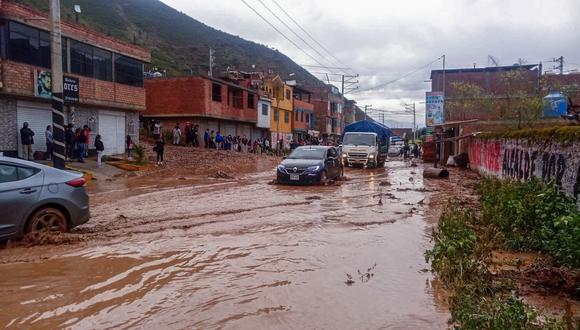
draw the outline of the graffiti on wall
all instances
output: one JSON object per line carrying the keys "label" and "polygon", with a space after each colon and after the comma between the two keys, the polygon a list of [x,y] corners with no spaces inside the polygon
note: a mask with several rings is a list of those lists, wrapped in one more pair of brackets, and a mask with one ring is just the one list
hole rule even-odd
{"label": "graffiti on wall", "polygon": [[527,141],[513,140],[507,140],[499,141],[474,139],[470,145],[469,154],[472,167],[482,173],[499,177],[512,178],[522,181],[536,178],[546,182],[553,180],[558,184],[567,195],[578,199],[580,194],[580,143],[532,143]]}

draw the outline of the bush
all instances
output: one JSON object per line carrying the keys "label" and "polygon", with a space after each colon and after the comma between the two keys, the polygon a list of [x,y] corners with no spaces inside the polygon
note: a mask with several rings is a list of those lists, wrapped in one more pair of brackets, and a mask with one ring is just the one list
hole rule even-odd
{"label": "bush", "polygon": [[482,253],[478,248],[478,241],[476,232],[470,225],[472,218],[471,213],[466,209],[461,207],[458,201],[453,200],[445,208],[439,220],[438,227],[433,230],[432,238],[434,242],[433,248],[425,253],[426,261],[431,261],[432,267],[439,275],[446,284],[453,286],[458,285],[463,282],[474,279],[481,276],[485,268],[485,261],[486,255]]}
{"label": "bush", "polygon": [[135,160],[136,164],[141,165],[145,165],[147,161],[147,159],[145,153],[145,148],[142,146],[138,145],[134,145],[133,150],[135,156]]}
{"label": "bush", "polygon": [[514,181],[503,181],[493,178],[484,178],[480,185],[481,202],[483,215],[483,224],[495,226],[499,230],[501,243],[508,249],[524,251],[541,251],[552,255],[559,264],[580,268],[580,215],[573,200],[565,196],[553,181],[545,184],[537,180],[522,183]]}

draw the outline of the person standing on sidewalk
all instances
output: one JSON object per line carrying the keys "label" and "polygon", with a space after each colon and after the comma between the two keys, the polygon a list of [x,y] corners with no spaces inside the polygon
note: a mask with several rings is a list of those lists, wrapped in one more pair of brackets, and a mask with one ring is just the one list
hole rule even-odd
{"label": "person standing on sidewalk", "polygon": [[210,134],[209,129],[206,129],[204,133],[204,140],[206,150],[208,147],[209,149],[209,144]]}
{"label": "person standing on sidewalk", "polygon": [[161,128],[162,126],[160,122],[158,121],[156,121],[153,127],[153,135],[156,142],[160,137],[161,133]]}
{"label": "person standing on sidewalk", "polygon": [[157,155],[157,166],[163,165],[163,161],[164,147],[165,141],[164,143],[163,137],[159,136],[161,137],[155,142],[154,152],[155,151]]}
{"label": "person standing on sidewalk", "polygon": [[81,128],[78,128],[75,135],[76,135],[76,139],[78,150],[78,161],[84,164],[85,147],[87,143],[86,136]]}
{"label": "person standing on sidewalk", "polygon": [[193,129],[193,147],[197,147],[201,146],[199,144],[198,136],[199,132],[199,125],[195,125]]}
{"label": "person standing on sidewalk", "polygon": [[83,129],[83,133],[85,136],[84,152],[84,156],[85,158],[88,157],[89,148],[90,134],[90,128],[87,126],[89,125],[84,125]]}
{"label": "person standing on sidewalk", "polygon": [[33,137],[35,134],[29,127],[29,126],[28,122],[24,122],[22,127],[20,131],[22,148],[22,158],[26,160],[33,160],[32,145],[34,142]]}
{"label": "person standing on sidewalk", "polygon": [[46,145],[46,149],[45,160],[51,160],[52,158],[54,140],[52,130],[52,126],[48,125],[45,132]]}
{"label": "person standing on sidewalk", "polygon": [[73,153],[75,145],[75,135],[73,131],[73,126],[74,125],[70,124],[66,126],[65,134],[66,152],[66,160],[69,161],[73,158]]}
{"label": "person standing on sidewalk", "polygon": [[97,163],[98,167],[101,167],[102,163],[102,157],[104,150],[104,145],[101,139],[101,135],[97,135],[95,139],[94,145],[96,149],[97,155]]}
{"label": "person standing on sidewalk", "polygon": [[179,126],[179,123],[177,123],[173,130],[173,145],[178,145],[180,144],[181,130]]}
{"label": "person standing on sidewalk", "polygon": [[134,145],[132,139],[130,135],[127,135],[126,139],[127,157],[128,161],[132,161],[132,155],[131,155]]}

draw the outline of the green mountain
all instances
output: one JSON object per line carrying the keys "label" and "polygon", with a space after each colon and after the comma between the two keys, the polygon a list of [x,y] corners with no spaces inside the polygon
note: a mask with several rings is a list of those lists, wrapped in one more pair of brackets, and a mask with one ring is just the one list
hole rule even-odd
{"label": "green mountain", "polygon": [[[266,72],[271,70],[283,77],[295,72],[298,81],[307,85],[319,84],[320,81],[281,52],[268,47],[212,28],[170,7],[158,0],[61,0],[61,15],[63,20],[74,21],[75,16],[73,10],[75,4],[81,5],[82,11],[79,23],[106,34],[144,47],[152,52],[152,66],[167,71],[168,75],[207,74],[209,66],[209,47],[215,49],[215,65],[214,72],[223,72],[228,67],[238,70],[250,71],[255,64],[255,70]],[[14,2],[24,4],[48,12],[48,0],[10,0]]]}

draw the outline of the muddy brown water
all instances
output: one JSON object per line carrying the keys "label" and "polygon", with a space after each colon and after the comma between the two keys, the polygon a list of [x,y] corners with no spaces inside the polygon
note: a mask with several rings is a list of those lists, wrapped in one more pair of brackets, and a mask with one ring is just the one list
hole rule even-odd
{"label": "muddy brown water", "polygon": [[[116,183],[112,192],[103,192],[100,188],[93,188],[92,221],[72,234],[82,238],[81,242],[63,245],[10,248],[0,251],[0,292],[3,298],[0,309],[0,328],[129,328],[212,329],[216,328],[249,329],[371,329],[382,328],[405,329],[441,329],[447,327],[448,311],[443,297],[424,260],[423,253],[429,246],[430,223],[426,219],[421,201],[428,197],[423,186],[421,167],[409,167],[400,160],[380,170],[346,169],[347,181],[335,186],[289,187],[268,184],[273,172],[260,172],[235,181],[184,179],[175,189],[147,180],[131,185]],[[351,274],[356,283],[346,286],[347,274]],[[359,272],[372,274],[360,280]],[[391,183],[387,186],[381,185],[386,179]]]}

